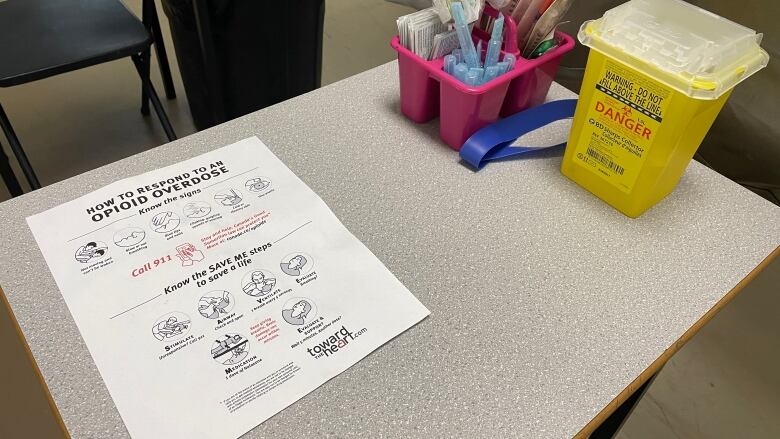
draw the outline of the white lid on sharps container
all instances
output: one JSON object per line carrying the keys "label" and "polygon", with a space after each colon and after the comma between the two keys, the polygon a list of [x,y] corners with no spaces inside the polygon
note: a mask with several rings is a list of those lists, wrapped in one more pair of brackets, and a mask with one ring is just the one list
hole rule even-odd
{"label": "white lid on sharps container", "polygon": [[716,99],[742,81],[768,64],[769,56],[760,46],[762,34],[681,0],[631,0],[606,12],[601,19],[584,22],[577,36],[583,44],[618,60],[692,97],[700,99]]}

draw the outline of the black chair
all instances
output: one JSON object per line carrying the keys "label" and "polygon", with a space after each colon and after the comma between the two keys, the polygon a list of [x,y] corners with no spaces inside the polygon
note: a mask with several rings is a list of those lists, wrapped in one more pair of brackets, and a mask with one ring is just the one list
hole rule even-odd
{"label": "black chair", "polygon": [[[0,0],[0,87],[10,87],[130,56],[141,79],[142,87],[141,113],[148,115],[150,100],[169,140],[175,140],[176,136],[150,79],[150,49],[154,41],[167,98],[176,98],[160,30],[159,22],[153,0],[144,0],[142,22],[117,0]],[[28,160],[5,112],[0,104],[0,124],[32,190],[40,188],[40,183]],[[23,191],[10,166],[8,158],[0,145],[0,173],[12,196],[19,196]]]}

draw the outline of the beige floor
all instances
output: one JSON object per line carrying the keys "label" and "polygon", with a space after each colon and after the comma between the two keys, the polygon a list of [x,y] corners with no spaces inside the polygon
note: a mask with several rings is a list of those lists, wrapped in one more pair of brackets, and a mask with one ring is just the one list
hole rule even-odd
{"label": "beige floor", "polygon": [[[621,439],[678,438],[780,438],[780,348],[780,324],[776,318],[780,303],[780,259],[769,267],[667,364],[618,435]],[[140,84],[129,60],[123,60],[0,91],[0,98],[43,184],[51,184],[88,170],[165,143],[165,137],[156,118],[139,114]],[[404,7],[378,0],[328,0],[324,41],[323,82],[327,84],[388,61],[395,56],[387,43],[395,31],[394,17],[410,11]],[[169,37],[166,43],[170,51],[179,99],[164,102],[178,135],[183,136],[194,132]],[[128,5],[137,13],[140,9],[140,0],[127,0]],[[161,90],[157,68],[152,68],[156,83]],[[0,201],[8,196],[3,186],[0,190]],[[167,25],[163,17],[163,29],[167,34]]]}
{"label": "beige floor", "polygon": [[780,323],[777,318],[780,307],[780,258],[778,258],[750,284],[667,363],[617,435],[619,439],[683,438],[743,439],[754,438],[780,438]]}

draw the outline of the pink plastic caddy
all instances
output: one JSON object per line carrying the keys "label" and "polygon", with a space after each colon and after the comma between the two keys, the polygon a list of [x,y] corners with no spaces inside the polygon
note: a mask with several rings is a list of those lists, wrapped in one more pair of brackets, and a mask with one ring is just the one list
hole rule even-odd
{"label": "pink plastic caddy", "polygon": [[[440,115],[440,138],[454,150],[459,150],[467,139],[478,130],[498,119],[543,103],[557,70],[562,56],[573,48],[575,43],[571,36],[559,32],[555,35],[563,42],[559,46],[532,60],[522,58],[516,44],[516,25],[508,15],[504,14],[505,22],[504,42],[501,52],[501,60],[506,52],[515,55],[517,59],[513,70],[477,87],[468,86],[443,71],[443,58],[426,61],[401,45],[398,35],[391,40],[391,46],[398,52],[401,109],[403,114],[414,122],[425,123]],[[475,43],[482,39],[486,48],[490,35],[475,26],[472,35]],[[486,5],[483,13],[497,19],[499,12]],[[484,59],[484,50],[480,57]]]}

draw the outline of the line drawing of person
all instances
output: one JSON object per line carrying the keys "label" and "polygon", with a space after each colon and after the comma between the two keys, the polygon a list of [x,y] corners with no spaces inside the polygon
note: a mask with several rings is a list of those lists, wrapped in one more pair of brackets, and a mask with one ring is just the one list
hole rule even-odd
{"label": "line drawing of person", "polygon": [[180,245],[176,247],[177,253],[177,257],[179,257],[182,262],[182,266],[192,266],[194,262],[198,262],[204,259],[205,255],[193,245],[190,243],[185,243],[187,244]]}
{"label": "line drawing of person", "polygon": [[117,232],[114,236],[114,242],[117,246],[122,247],[129,247],[137,244],[141,242],[145,239],[146,233],[144,230],[137,227],[130,227]]}
{"label": "line drawing of person", "polygon": [[225,206],[232,206],[241,203],[242,199],[239,193],[233,189],[228,192],[224,192],[216,194],[214,198],[221,204]]}
{"label": "line drawing of person", "polygon": [[182,334],[189,328],[190,320],[179,322],[175,315],[165,320],[157,323],[152,329],[152,332],[155,338],[161,341],[165,340],[167,338],[172,338]]}
{"label": "line drawing of person", "polygon": [[153,231],[162,233],[167,232],[173,230],[177,228],[180,222],[179,217],[175,215],[171,212],[164,212],[154,216],[151,223]]}
{"label": "line drawing of person", "polygon": [[216,297],[208,296],[204,296],[200,298],[198,306],[199,313],[204,317],[211,319],[217,319],[223,314],[227,314],[231,305],[231,300],[230,295],[227,291],[223,291],[221,295]]}
{"label": "line drawing of person", "polygon": [[311,311],[313,307],[308,301],[304,300],[300,300],[294,304],[291,309],[282,309],[282,315],[283,319],[288,323],[294,325],[302,325],[305,323],[307,316]]}
{"label": "line drawing of person", "polygon": [[107,248],[106,246],[100,246],[100,248],[96,242],[88,242],[88,243],[78,248],[75,255],[75,259],[79,262],[83,263],[87,263],[94,259],[97,259],[105,255]]}
{"label": "line drawing of person", "polygon": [[258,192],[262,191],[268,187],[271,183],[271,182],[260,177],[261,178],[254,178],[247,181],[245,185],[250,191],[254,192]]}
{"label": "line drawing of person", "polygon": [[[236,364],[242,360],[248,355],[249,349],[249,342],[239,335],[227,335],[216,340],[211,350],[212,358],[223,364],[228,365]],[[231,355],[226,359],[220,358],[227,354]]]}
{"label": "line drawing of person", "polygon": [[228,360],[224,361],[224,364],[229,365],[235,364],[239,362],[245,358],[248,354],[248,350],[245,350],[245,345],[242,344],[235,347],[231,352],[231,356]]}
{"label": "line drawing of person", "polygon": [[251,273],[250,280],[243,288],[244,293],[254,297],[268,294],[274,287],[276,283],[276,279],[271,277],[266,277],[264,273],[258,270]]}
{"label": "line drawing of person", "polygon": [[172,214],[171,212],[167,212],[162,215],[158,215],[153,218],[152,223],[155,228],[156,229],[165,228],[170,220]]}
{"label": "line drawing of person", "polygon": [[309,262],[304,256],[299,254],[290,259],[288,263],[282,262],[279,267],[287,274],[293,276],[298,276],[301,274],[303,267]]}
{"label": "line drawing of person", "polygon": [[206,203],[202,202],[192,202],[185,205],[183,209],[185,215],[189,218],[199,218],[203,217],[207,215],[211,212],[211,208]]}

